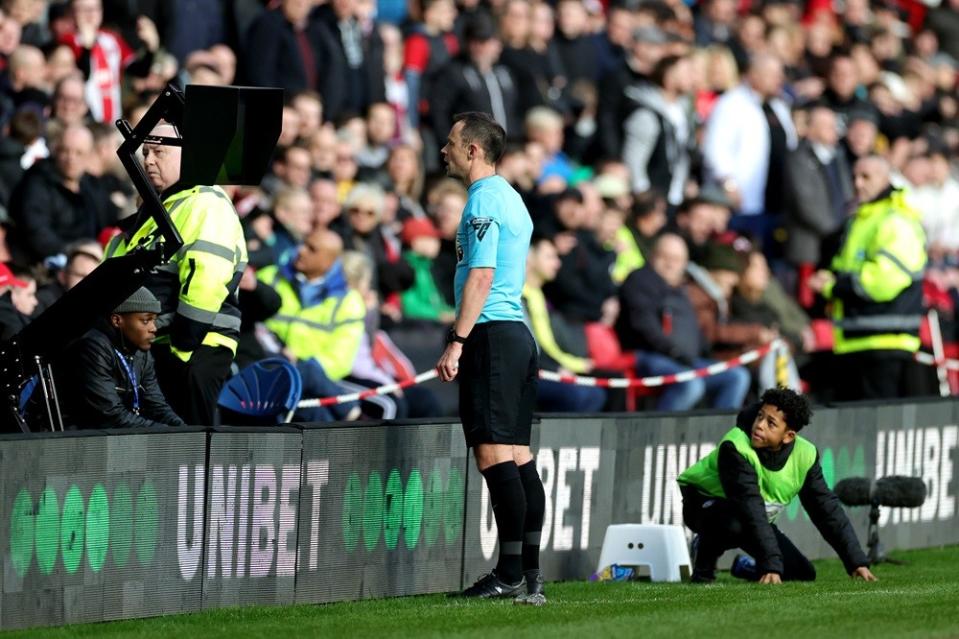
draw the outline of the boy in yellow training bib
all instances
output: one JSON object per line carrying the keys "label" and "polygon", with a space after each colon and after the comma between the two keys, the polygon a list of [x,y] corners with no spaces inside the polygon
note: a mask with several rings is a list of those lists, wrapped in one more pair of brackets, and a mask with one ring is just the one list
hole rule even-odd
{"label": "boy in yellow training bib", "polygon": [[797,434],[809,421],[812,413],[807,399],[791,390],[781,388],[766,390],[759,402],[739,412],[736,426],[727,432],[713,452],[684,471],[678,479],[683,497],[684,523],[695,532],[692,582],[714,582],[717,559],[728,549],[741,548],[755,558],[737,557],[732,570],[733,574],[765,584],[780,583],[784,580],[813,581],[816,575],[813,565],[773,523],[790,502],[797,495],[813,523],[841,558],[847,571],[852,577],[875,581],[854,531],[839,501],[824,481],[818,452],[812,443]]}

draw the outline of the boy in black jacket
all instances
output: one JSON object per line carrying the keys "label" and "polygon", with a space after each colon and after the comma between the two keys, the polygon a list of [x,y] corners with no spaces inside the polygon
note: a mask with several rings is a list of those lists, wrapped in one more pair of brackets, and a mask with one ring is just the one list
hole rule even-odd
{"label": "boy in black jacket", "polygon": [[184,421],[171,409],[157,384],[153,359],[149,351],[156,334],[156,320],[161,304],[147,288],[141,288],[115,309],[103,325],[93,329],[69,346],[55,368],[65,424],[73,428],[117,428],[185,425]]}
{"label": "boy in black jacket", "polygon": [[737,418],[737,425],[724,436],[717,449],[682,473],[678,479],[684,500],[683,513],[686,525],[700,536],[695,554],[692,582],[714,581],[716,561],[725,550],[739,547],[755,557],[756,565],[752,578],[764,584],[780,583],[784,580],[813,581],[816,575],[813,565],[773,523],[793,498],[797,495],[813,523],[841,558],[847,571],[852,577],[875,581],[854,531],[837,497],[826,485],[815,445],[796,434],[809,422],[811,412],[807,399],[787,388],[766,390],[758,403],[743,410]]}

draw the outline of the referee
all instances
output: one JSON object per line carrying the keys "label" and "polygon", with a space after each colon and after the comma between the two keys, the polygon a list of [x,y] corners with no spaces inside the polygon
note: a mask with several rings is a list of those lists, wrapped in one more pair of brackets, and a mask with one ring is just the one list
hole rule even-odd
{"label": "referee", "polygon": [[459,380],[459,408],[467,445],[473,448],[477,465],[487,484],[499,534],[499,557],[495,569],[461,593],[467,597],[495,598],[516,597],[516,603],[540,605],[546,602],[539,562],[539,546],[545,507],[545,493],[529,448],[532,416],[536,395],[537,347],[523,320],[521,297],[532,228],[531,218],[519,194],[494,169],[505,147],[505,130],[486,113],[470,112],[457,115],[442,152],[450,176],[461,179],[468,188],[468,199],[456,237],[457,266],[455,278],[456,319],[447,338],[448,344],[436,367],[442,381]]}

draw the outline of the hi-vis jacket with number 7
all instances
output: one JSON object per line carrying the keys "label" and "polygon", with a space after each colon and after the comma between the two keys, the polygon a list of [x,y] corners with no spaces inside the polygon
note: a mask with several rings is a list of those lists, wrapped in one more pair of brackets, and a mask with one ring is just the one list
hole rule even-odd
{"label": "hi-vis jacket with number 7", "polygon": [[836,277],[835,283],[823,290],[824,297],[831,300],[835,339],[834,351],[839,354],[871,350],[897,350],[916,352],[920,346],[919,331],[922,314],[922,279],[927,260],[924,232],[920,223],[920,215],[906,203],[905,193],[898,189],[889,189],[876,199],[860,206],[846,230],[840,250],[832,261],[831,268]]}
{"label": "hi-vis jacket with number 7", "polygon": [[[214,186],[196,186],[160,196],[174,224],[185,243],[169,262],[158,267],[145,284],[161,302],[161,313],[157,321],[158,343],[170,342],[172,352],[185,362],[200,345],[226,347],[235,353],[240,325],[240,314],[237,304],[237,288],[247,262],[245,238],[236,212],[230,199],[221,188]],[[106,257],[121,256],[141,245],[149,246],[158,241],[157,228],[154,220],[148,219],[133,235],[121,234],[113,238],[106,250]]]}

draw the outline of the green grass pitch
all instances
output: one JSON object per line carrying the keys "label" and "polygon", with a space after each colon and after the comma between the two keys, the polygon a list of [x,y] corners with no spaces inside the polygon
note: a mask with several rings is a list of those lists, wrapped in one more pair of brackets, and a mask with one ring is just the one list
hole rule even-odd
{"label": "green grass pitch", "polygon": [[159,618],[24,631],[4,635],[12,637],[137,637],[267,638],[304,637],[497,637],[551,639],[558,636],[597,639],[605,637],[736,637],[801,637],[805,638],[860,637],[959,637],[959,546],[894,554],[910,563],[905,566],[882,564],[874,569],[880,582],[871,584],[849,580],[837,559],[817,562],[819,580],[813,583],[761,586],[738,581],[723,573],[714,585],[630,583],[568,583],[547,585],[548,605],[542,608],[519,607],[505,601],[461,601],[437,595],[322,605],[231,609]]}

